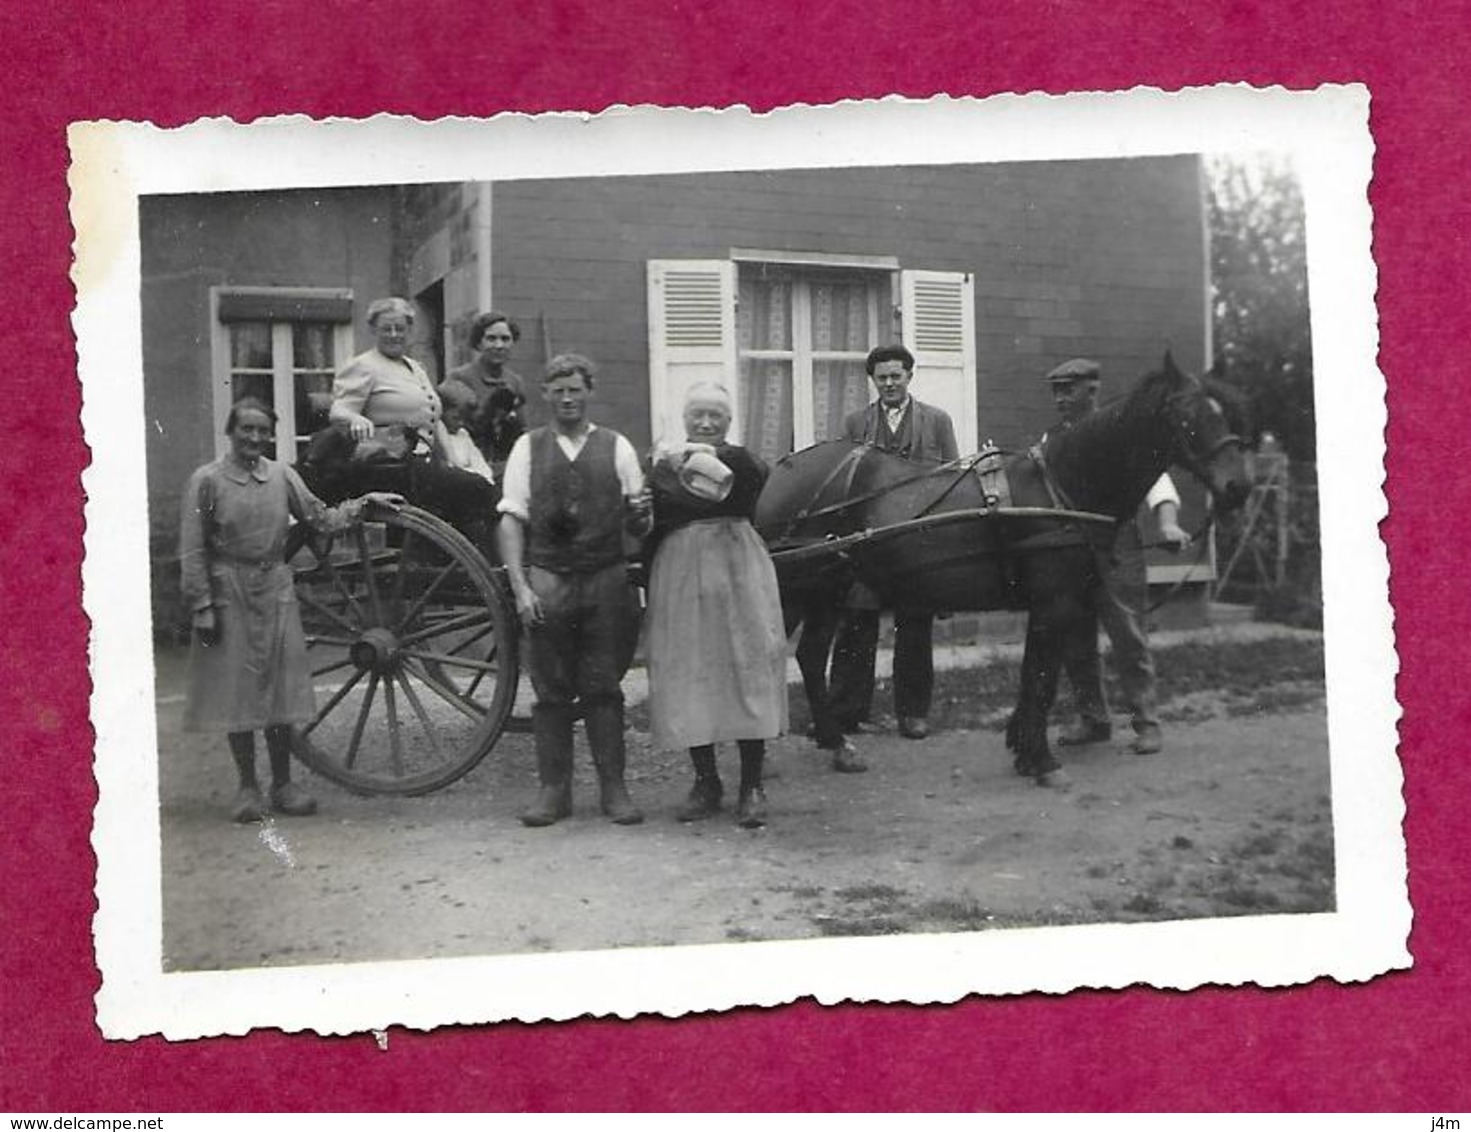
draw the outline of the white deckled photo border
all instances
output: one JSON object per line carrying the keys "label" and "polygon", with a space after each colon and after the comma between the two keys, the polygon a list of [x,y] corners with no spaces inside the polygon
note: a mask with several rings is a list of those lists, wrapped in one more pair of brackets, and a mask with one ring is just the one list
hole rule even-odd
{"label": "white deckled photo border", "polygon": [[[1383,541],[1385,382],[1377,367],[1376,269],[1371,254],[1369,92],[1356,85],[1302,91],[1225,86],[1211,89],[865,102],[770,111],[619,107],[605,111],[426,122],[385,116],[363,121],[275,118],[244,124],[212,119],[169,130],[143,123],[79,122],[70,130],[78,352],[87,445],[84,605],[90,620],[96,779],[98,1018],[105,1036],[191,1038],[269,1027],[337,1034],[389,1027],[709,1011],[798,1000],[945,1003],[967,996],[1130,986],[1293,985],[1320,977],[1359,982],[1410,964],[1402,779],[1397,753],[1396,657]],[[1319,460],[1326,679],[1338,899],[1333,913],[976,932],[175,973],[163,970],[157,744],[149,616],[140,281],[139,197],[150,194],[873,164],[875,138],[902,139],[906,163],[948,164],[1258,150],[1291,152],[1306,204]]]}

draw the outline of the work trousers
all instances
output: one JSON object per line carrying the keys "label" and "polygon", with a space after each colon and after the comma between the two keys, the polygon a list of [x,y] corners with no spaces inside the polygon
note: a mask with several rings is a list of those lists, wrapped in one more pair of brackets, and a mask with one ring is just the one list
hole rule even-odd
{"label": "work trousers", "polygon": [[530,627],[528,665],[538,706],[563,708],[598,700],[622,703],[621,681],[632,660],[637,641],[640,612],[635,594],[628,582],[623,562],[589,573],[557,573],[534,566],[527,569],[528,582],[542,605],[542,624]]}
{"label": "work trousers", "polygon": [[1142,559],[1115,563],[1100,553],[1098,581],[1089,594],[1089,615],[1084,618],[1074,643],[1065,652],[1065,667],[1073,689],[1076,712],[1085,723],[1108,723],[1110,717],[1098,644],[1098,629],[1101,624],[1112,645],[1112,654],[1119,676],[1124,709],[1129,712],[1135,732],[1158,726],[1156,673],[1149,647],[1144,612],[1147,593]]}
{"label": "work trousers", "polygon": [[[844,727],[869,720],[872,709],[880,615],[877,610],[847,609],[836,633],[833,652],[830,700],[835,718]],[[926,718],[930,711],[934,676],[932,646],[934,614],[929,611],[899,610],[894,612],[895,640],[893,663],[894,706],[896,716],[903,718]]]}

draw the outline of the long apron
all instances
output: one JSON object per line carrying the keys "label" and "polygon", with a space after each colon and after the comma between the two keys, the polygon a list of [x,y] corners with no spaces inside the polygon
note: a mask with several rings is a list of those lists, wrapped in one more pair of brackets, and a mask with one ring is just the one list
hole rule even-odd
{"label": "long apron", "polygon": [[766,547],[745,518],[723,517],[695,521],[673,531],[661,543],[652,567],[646,616],[652,734],[655,746],[671,750],[730,740],[774,738],[787,730],[786,646],[776,574]]}

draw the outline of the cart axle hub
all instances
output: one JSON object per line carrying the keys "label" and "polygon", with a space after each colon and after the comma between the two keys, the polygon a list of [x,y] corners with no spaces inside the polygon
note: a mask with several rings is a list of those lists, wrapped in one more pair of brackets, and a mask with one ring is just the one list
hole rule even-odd
{"label": "cart axle hub", "polygon": [[382,673],[398,662],[400,644],[398,638],[386,628],[375,627],[365,631],[351,647],[350,654],[353,661],[359,668],[365,670],[372,669]]}

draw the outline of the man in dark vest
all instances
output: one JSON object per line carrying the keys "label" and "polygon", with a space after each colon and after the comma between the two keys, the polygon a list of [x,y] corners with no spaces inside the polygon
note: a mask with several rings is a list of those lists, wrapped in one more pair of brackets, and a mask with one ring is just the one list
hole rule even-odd
{"label": "man in dark vest", "polygon": [[[914,399],[909,392],[915,358],[902,344],[875,347],[866,358],[866,369],[877,391],[877,401],[845,418],[844,437],[919,463],[940,463],[958,458],[953,422],[945,411]],[[835,716],[845,730],[856,731],[869,719],[874,689],[874,673],[879,627],[878,605],[866,588],[856,586],[849,600],[850,608],[835,638],[831,694]],[[900,734],[909,739],[926,738],[933,682],[932,637],[934,610],[907,606],[894,611],[895,637],[893,668],[895,708]]]}
{"label": "man in dark vest", "polygon": [[524,434],[513,446],[504,471],[499,544],[519,614],[529,634],[529,669],[536,697],[533,720],[540,790],[534,805],[519,816],[527,826],[546,826],[572,814],[573,725],[580,707],[600,783],[602,811],[618,824],[636,824],[644,819],[625,790],[624,702],[620,684],[632,658],[637,635],[639,605],[625,574],[624,533],[642,537],[650,527],[650,504],[635,450],[621,434],[592,424],[586,416],[595,378],[593,362],[578,354],[562,354],[548,362],[542,381],[542,398],[550,406],[551,424]]}

